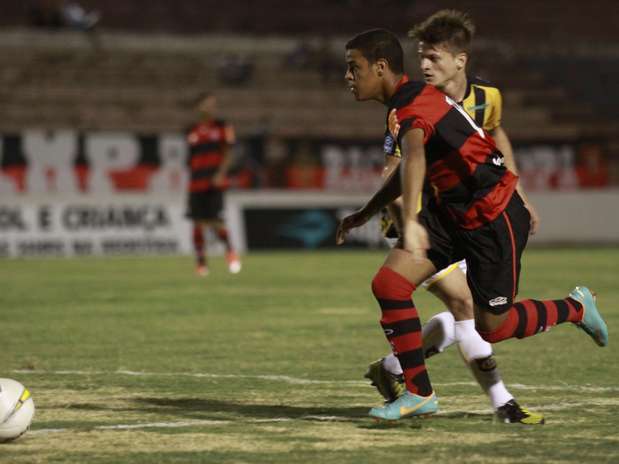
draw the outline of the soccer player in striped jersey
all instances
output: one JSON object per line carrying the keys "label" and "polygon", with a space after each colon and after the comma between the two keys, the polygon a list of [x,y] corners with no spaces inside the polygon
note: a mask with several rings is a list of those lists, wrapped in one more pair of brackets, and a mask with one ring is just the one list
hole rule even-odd
{"label": "soccer player in striped jersey", "polygon": [[187,216],[193,221],[193,230],[192,237],[196,261],[196,273],[200,276],[207,276],[209,271],[206,254],[205,229],[211,229],[225,245],[228,268],[231,273],[238,273],[241,269],[241,263],[230,242],[228,230],[223,219],[223,192],[228,186],[227,174],[231,163],[231,147],[235,142],[234,128],[225,122],[215,118],[217,101],[215,95],[207,93],[200,96],[197,101],[197,109],[201,118],[188,132],[187,139],[189,150],[188,164],[190,173]]}
{"label": "soccer player in striped jersey", "polygon": [[[432,84],[460,104],[477,125],[494,136],[497,146],[504,155],[506,167],[517,173],[510,141],[501,126],[502,100],[499,89],[484,81],[466,76],[466,68],[475,27],[466,14],[453,10],[442,10],[433,15],[412,30],[410,35],[419,41],[419,52],[421,69],[426,83]],[[456,343],[463,358],[482,388],[488,395],[498,417],[506,423],[540,424],[545,422],[541,414],[531,412],[520,406],[506,388],[499,375],[490,344],[481,338],[474,328],[474,313],[471,295],[466,282],[466,262],[462,260],[447,267],[423,282],[422,286],[442,300],[450,310],[434,315],[422,329],[424,352],[426,358]],[[370,365],[366,377],[370,379],[387,401],[392,401],[404,392],[401,367],[395,355],[390,354]],[[401,154],[394,140],[399,128],[395,110],[389,116],[384,146],[386,158],[384,177],[390,175],[400,162]],[[397,235],[397,219],[400,209],[396,199],[396,204],[390,206],[390,215],[381,220],[385,237]],[[536,229],[539,221],[537,213],[529,206],[531,217],[531,234]],[[425,197],[431,196],[426,184]],[[524,199],[524,194],[519,186],[519,192]]]}
{"label": "soccer player in striped jersey", "polygon": [[[370,416],[380,419],[397,420],[404,417],[431,414],[438,410],[438,402],[425,367],[420,320],[411,296],[418,285],[441,269],[464,258],[468,265],[467,280],[474,301],[476,328],[486,341],[493,343],[513,337],[524,338],[544,331],[560,323],[571,322],[581,328],[601,347],[608,343],[608,332],[590,291],[584,287],[576,287],[567,298],[555,300],[526,300],[515,302],[520,270],[520,258],[528,238],[531,216],[516,189],[518,177],[504,166],[503,156],[490,136],[452,99],[432,85],[410,81],[403,72],[403,52],[397,38],[387,30],[372,30],[358,35],[346,44],[347,82],[357,101],[376,100],[387,105],[387,114],[395,108],[400,126],[396,142],[401,151],[403,161],[363,208],[343,219],[338,226],[336,241],[342,244],[348,231],[363,224],[398,197],[402,195],[402,235],[399,246],[391,250],[372,282],[372,290],[382,311],[381,326],[402,368],[407,391],[396,400],[382,407],[370,409]],[[425,181],[430,183],[434,194],[418,214],[417,208]]]}

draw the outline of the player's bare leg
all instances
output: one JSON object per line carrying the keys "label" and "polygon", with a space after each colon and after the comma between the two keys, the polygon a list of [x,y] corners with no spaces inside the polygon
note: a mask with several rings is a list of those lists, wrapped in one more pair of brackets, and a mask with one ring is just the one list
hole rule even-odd
{"label": "player's bare leg", "polygon": [[204,225],[198,221],[194,221],[192,224],[192,240],[196,262],[196,274],[201,277],[207,276],[209,272],[208,267],[206,252],[204,229]]}
{"label": "player's bare leg", "polygon": [[223,221],[213,221],[212,224],[213,229],[218,238],[223,242],[226,249],[226,259],[228,267],[230,273],[234,273],[235,274],[241,271],[241,262],[238,255],[233,248],[230,241],[228,229]]}

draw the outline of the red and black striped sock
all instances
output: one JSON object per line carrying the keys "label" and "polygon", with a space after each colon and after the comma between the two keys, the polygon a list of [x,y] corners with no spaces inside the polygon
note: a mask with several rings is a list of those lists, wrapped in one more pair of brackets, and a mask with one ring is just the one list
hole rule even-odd
{"label": "red and black striped sock", "polygon": [[372,281],[372,290],[381,308],[382,316],[380,323],[389,342],[402,367],[407,388],[412,393],[427,397],[433,392],[429,377],[426,370],[423,351],[421,325],[416,309],[411,298],[415,286],[401,275],[387,267],[382,266]]}
{"label": "red and black striped sock", "polygon": [[508,311],[507,317],[501,326],[491,332],[480,332],[483,338],[490,343],[494,343],[511,338],[525,338],[547,330],[551,327],[566,322],[578,322],[582,319],[583,313],[582,305],[577,301],[569,297],[561,300],[523,300],[514,304]]}
{"label": "red and black striped sock", "polygon": [[194,249],[195,254],[198,265],[206,265],[206,260],[204,252],[204,247],[205,243],[203,230],[201,225],[194,224],[192,233],[192,237]]}

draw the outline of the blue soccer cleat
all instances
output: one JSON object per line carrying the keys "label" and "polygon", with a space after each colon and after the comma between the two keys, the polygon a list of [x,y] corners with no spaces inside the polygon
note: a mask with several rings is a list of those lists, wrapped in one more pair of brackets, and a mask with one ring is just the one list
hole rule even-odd
{"label": "blue soccer cleat", "polygon": [[598,345],[602,347],[608,345],[608,331],[606,323],[602,318],[596,306],[595,297],[587,287],[576,287],[568,296],[581,303],[583,307],[583,317],[581,321],[575,324],[588,334]]}
{"label": "blue soccer cleat", "polygon": [[433,414],[438,411],[438,400],[434,393],[426,397],[414,394],[407,391],[404,394],[394,401],[382,407],[376,408],[372,408],[369,412],[370,417],[382,420],[393,421],[408,417],[423,416]]}

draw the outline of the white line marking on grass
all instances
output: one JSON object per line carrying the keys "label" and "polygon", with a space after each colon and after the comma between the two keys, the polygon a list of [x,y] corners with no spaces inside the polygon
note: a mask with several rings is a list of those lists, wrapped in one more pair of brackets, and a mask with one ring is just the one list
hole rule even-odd
{"label": "white line marking on grass", "polygon": [[[41,435],[53,433],[102,431],[117,430],[160,429],[227,425],[240,422],[257,424],[272,423],[282,423],[300,420],[309,420],[327,422],[351,422],[364,421],[369,418],[363,417],[329,416],[308,415],[297,417],[280,417],[257,419],[221,420],[200,420],[169,422],[160,422],[129,424],[114,424],[80,428],[58,428],[42,429],[30,431],[28,435]],[[617,405],[619,402],[613,398],[607,399],[601,398],[587,402],[564,402],[537,406],[536,410],[547,411],[557,411],[568,410],[581,407],[591,408],[592,405],[601,407]],[[456,412],[462,412],[470,414],[483,414],[492,415],[493,411],[489,408],[463,411],[459,408],[453,410],[450,408],[440,411],[435,415],[440,416],[452,414]]]}
{"label": "white line marking on grass", "polygon": [[[12,373],[27,375],[72,375],[79,376],[102,375],[120,375],[142,377],[176,377],[207,378],[252,379],[282,382],[295,385],[347,385],[368,387],[368,381],[346,380],[320,380],[300,378],[283,375],[256,375],[224,374],[181,372],[150,372],[123,370],[111,371],[97,371],[63,370],[52,371],[42,370],[24,370],[13,370]],[[619,392],[619,387],[607,387],[587,385],[572,385],[568,384],[554,385],[538,385],[510,384],[509,387],[518,390],[541,390],[564,391],[575,391],[596,393],[611,392]],[[478,387],[478,383],[467,381],[466,382],[432,383],[438,387],[448,387],[465,386]]]}
{"label": "white line marking on grass", "polygon": [[[212,426],[232,424],[240,421],[224,420],[194,420],[192,421],[166,422],[161,422],[130,424],[120,424],[104,425],[74,429],[72,428],[54,428],[34,430],[29,431],[29,435],[42,435],[52,433],[75,432],[84,432],[104,430],[135,430],[153,428],[179,428],[201,426]],[[259,419],[243,419],[242,423],[253,423],[257,424],[266,423],[274,423],[289,422],[297,420],[311,420],[327,422],[335,421],[342,422],[352,422],[360,419],[341,416],[323,416],[309,415],[294,418],[286,417]]]}
{"label": "white line marking on grass", "polygon": [[322,384],[368,385],[368,383],[363,381],[351,381],[321,380],[306,379],[293,377],[282,375],[249,375],[227,374],[198,373],[184,372],[148,372],[121,370],[115,371],[91,371],[69,370],[48,371],[42,370],[13,370],[14,373],[36,375],[74,375],[78,376],[99,375],[121,375],[141,377],[153,376],[154,377],[181,377],[206,378],[253,379],[275,381],[280,381],[286,383],[299,385]]}

